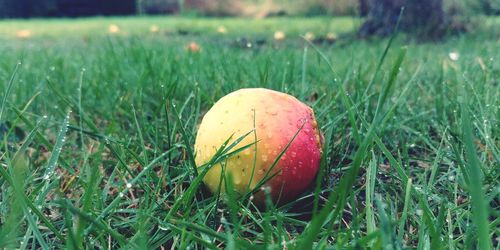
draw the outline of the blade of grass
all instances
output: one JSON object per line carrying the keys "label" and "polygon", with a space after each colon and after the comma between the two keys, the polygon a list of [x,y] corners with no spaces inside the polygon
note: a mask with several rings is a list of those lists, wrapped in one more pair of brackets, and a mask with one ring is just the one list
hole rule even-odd
{"label": "blade of grass", "polygon": [[124,245],[127,243],[126,239],[123,235],[109,227],[105,224],[100,222],[93,217],[83,212],[76,208],[67,200],[60,200],[56,202],[56,203],[63,208],[67,209],[72,213],[82,219],[102,230],[103,230],[115,239],[121,244],[119,245]]}
{"label": "blade of grass", "polygon": [[135,107],[134,105],[131,105],[132,109],[132,113],[134,118],[134,120],[136,127],[137,132],[139,137],[139,141],[143,154],[143,162],[149,162],[147,154],[148,150],[146,148],[146,143],[143,136],[141,128],[138,121],[136,112]]}
{"label": "blade of grass", "polygon": [[398,231],[399,235],[398,236],[399,242],[403,242],[404,232],[405,234],[404,227],[407,222],[408,210],[408,209],[410,205],[410,201],[412,186],[412,180],[413,179],[409,178],[408,179],[405,191],[405,196],[403,210],[402,214],[399,220],[399,226]]}
{"label": "blade of grass", "polygon": [[489,211],[489,207],[486,201],[483,188],[483,183],[482,172],[479,160],[476,153],[469,112],[464,102],[462,105],[462,124],[463,136],[465,147],[467,170],[469,177],[468,188],[472,201],[472,209],[473,221],[477,229],[477,239],[480,249],[488,250],[492,248],[489,232],[488,217]]}
{"label": "blade of grass", "polygon": [[369,234],[376,231],[377,227],[376,226],[374,214],[373,210],[374,206],[373,204],[375,183],[377,168],[377,161],[374,152],[372,152],[372,159],[369,164],[366,174],[366,189],[365,193],[366,205],[366,212],[367,234]]}
{"label": "blade of grass", "polygon": [[7,103],[7,99],[12,89],[14,80],[18,70],[21,64],[22,63],[18,62],[15,67],[13,72],[11,75],[9,82],[7,83],[7,87],[3,97],[1,106],[0,107],[0,123],[2,122],[3,116],[4,111]]}
{"label": "blade of grass", "polygon": [[[140,180],[142,176],[143,176],[156,164],[167,155],[168,155],[169,151],[174,149],[170,149],[170,150],[162,154],[156,158],[152,160],[149,164],[145,166],[141,172],[131,180],[128,183],[119,193],[118,197],[115,198],[107,207],[103,209],[101,213],[97,218],[97,220],[103,219],[103,218],[107,217],[110,212],[119,204],[123,197],[125,193],[129,189]],[[86,229],[89,230],[89,228]]]}
{"label": "blade of grass", "polygon": [[365,97],[370,90],[375,81],[375,80],[379,73],[384,62],[386,56],[397,34],[401,18],[404,13],[404,6],[401,10],[396,23],[393,33],[389,39],[389,40],[377,64],[377,66],[374,73],[363,94]]}
{"label": "blade of grass", "polygon": [[195,175],[198,175],[198,170],[195,162],[195,158],[194,153],[191,147],[190,146],[191,144],[190,139],[187,133],[181,120],[180,114],[177,111],[174,103],[172,101],[171,106],[173,111],[180,129],[180,131],[182,135],[183,140],[186,146],[186,148],[188,155],[189,164],[190,164]]}
{"label": "blade of grass", "polygon": [[45,198],[50,186],[51,178],[54,173],[55,169],[57,163],[64,144],[66,139],[66,133],[68,129],[69,122],[71,111],[70,109],[65,117],[62,124],[56,139],[56,142],[53,148],[51,155],[49,159],[43,175],[43,179],[45,183],[35,201],[38,205],[42,205],[44,203],[42,199]]}
{"label": "blade of grass", "polygon": [[333,139],[333,127],[330,127],[326,132],[325,140],[322,151],[320,166],[320,170],[317,177],[316,176],[316,181],[314,193],[313,210],[312,214],[317,214],[318,210],[320,193],[321,191],[321,184],[324,179],[329,173],[328,163],[328,159],[327,157],[331,146],[331,142]]}

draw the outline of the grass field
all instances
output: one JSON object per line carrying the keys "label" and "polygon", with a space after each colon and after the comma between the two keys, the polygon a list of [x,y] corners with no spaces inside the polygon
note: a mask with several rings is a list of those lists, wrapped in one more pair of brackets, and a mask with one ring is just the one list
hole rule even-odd
{"label": "grass field", "polygon": [[[207,248],[250,249],[404,249],[499,249],[500,165],[500,62],[500,18],[485,20],[471,33],[436,42],[416,42],[400,34],[392,39],[355,40],[351,34],[361,21],[350,18],[281,18],[262,20],[141,17],[137,18],[100,18],[65,20],[0,21],[0,140],[0,249],[114,249],[118,248],[141,249],[203,249]],[[202,176],[196,175],[191,153],[199,121],[214,102],[229,92],[245,87],[264,87],[289,93],[313,107],[325,140],[322,169],[317,182],[296,201],[286,205],[259,210],[248,200],[211,196],[199,181]],[[299,36],[312,31],[318,37],[333,31],[340,38],[334,43],[309,44]],[[276,30],[286,31],[287,39],[281,42],[272,40]],[[201,52],[188,52],[185,46],[193,41],[199,44]],[[15,33],[22,29],[30,30],[26,38],[18,38]],[[107,33],[110,24],[119,25],[119,33]],[[227,28],[226,35],[216,32],[221,24]],[[150,25],[158,25],[159,32],[150,32]]]}

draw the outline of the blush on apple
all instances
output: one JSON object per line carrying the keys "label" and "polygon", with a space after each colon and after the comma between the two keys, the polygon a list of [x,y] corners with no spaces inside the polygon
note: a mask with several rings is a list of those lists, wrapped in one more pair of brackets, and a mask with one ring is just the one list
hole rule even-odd
{"label": "blush on apple", "polygon": [[[204,178],[204,182],[211,192],[216,192],[220,188],[220,192],[225,192],[225,185],[221,180],[223,166],[226,174],[231,174],[235,191],[242,195],[255,188],[265,177],[274,176],[263,185],[270,189],[270,195],[273,203],[283,203],[293,200],[309,186],[318,172],[322,150],[321,135],[312,109],[292,96],[284,93],[262,88],[251,88],[237,90],[225,96],[215,103],[202,120],[195,142],[196,164],[200,166],[209,162],[217,151],[226,140],[231,138],[228,145],[249,132],[255,129],[255,133],[249,133],[231,152],[246,145],[253,144],[244,150],[217,164],[210,169]],[[262,191],[255,194],[255,202],[259,204],[263,203],[265,197]],[[284,150],[284,154],[272,168],[275,161]]]}

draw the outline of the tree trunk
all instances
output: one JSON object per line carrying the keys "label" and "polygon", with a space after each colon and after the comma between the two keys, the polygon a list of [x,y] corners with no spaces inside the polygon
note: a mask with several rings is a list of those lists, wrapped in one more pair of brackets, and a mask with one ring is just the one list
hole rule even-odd
{"label": "tree trunk", "polygon": [[[443,9],[443,0],[371,0],[370,7],[365,23],[361,27],[358,34],[362,37],[365,37],[373,35],[386,36],[393,32],[402,9],[404,6],[404,11],[400,21],[399,31],[414,33],[424,37],[434,38],[439,37],[445,33],[446,29],[445,13]],[[366,0],[359,0],[365,3],[366,7]]]}
{"label": "tree trunk", "polygon": [[366,17],[368,14],[371,8],[371,4],[372,4],[370,0],[359,0],[359,15],[362,17]]}

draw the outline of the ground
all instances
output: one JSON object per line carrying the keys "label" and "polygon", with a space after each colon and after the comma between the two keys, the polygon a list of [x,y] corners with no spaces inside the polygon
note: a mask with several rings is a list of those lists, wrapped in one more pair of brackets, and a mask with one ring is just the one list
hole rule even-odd
{"label": "ground", "polygon": [[[0,21],[0,113],[2,148],[0,158],[0,248],[159,248],[249,248],[266,247],[274,249],[349,248],[485,249],[499,246],[499,187],[500,91],[499,78],[500,18],[482,18],[473,32],[437,41],[421,41],[400,35],[389,39],[356,40],[353,33],[363,20],[351,18],[277,18],[260,20],[163,17],[135,17],[131,18],[108,18]],[[322,169],[317,181],[297,201],[276,208],[256,209],[251,202],[233,197],[211,196],[199,181],[191,155],[198,124],[204,114],[216,100],[230,92],[245,87],[264,87],[289,93],[313,107],[325,140]],[[277,30],[287,34],[283,42],[272,39]],[[317,37],[309,44],[302,36],[311,31]],[[336,33],[336,41],[327,39],[327,33]],[[200,50],[192,51],[194,41]]]}

